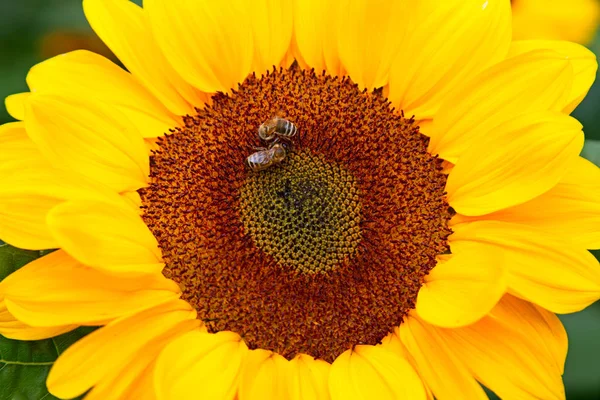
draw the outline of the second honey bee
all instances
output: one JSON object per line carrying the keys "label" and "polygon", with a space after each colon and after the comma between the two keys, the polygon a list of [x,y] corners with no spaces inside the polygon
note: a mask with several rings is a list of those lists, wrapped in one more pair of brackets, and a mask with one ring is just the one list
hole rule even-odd
{"label": "second honey bee", "polygon": [[296,135],[298,130],[295,124],[285,119],[280,117],[279,115],[275,115],[265,123],[261,124],[258,130],[258,135],[260,139],[267,142],[277,138],[283,138],[288,139]]}
{"label": "second honey bee", "polygon": [[287,154],[287,151],[284,145],[280,143],[273,143],[269,148],[260,150],[251,154],[251,155],[246,158],[246,163],[250,169],[256,172],[264,170],[274,165],[281,163],[285,158]]}

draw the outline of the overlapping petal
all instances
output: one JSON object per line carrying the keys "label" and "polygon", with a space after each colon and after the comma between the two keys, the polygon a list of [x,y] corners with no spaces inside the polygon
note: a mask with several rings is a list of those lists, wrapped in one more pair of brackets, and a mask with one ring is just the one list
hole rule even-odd
{"label": "overlapping petal", "polygon": [[173,68],[167,59],[162,53],[153,35],[150,23],[144,10],[129,0],[83,0],[83,7],[87,20],[98,35],[117,56],[129,71],[172,113],[176,115],[186,115],[194,112],[194,106],[199,106],[207,100],[206,95],[198,91],[182,79]]}
{"label": "overlapping petal", "polygon": [[288,389],[286,384],[288,372],[289,364],[288,360],[276,353],[261,349],[256,349],[248,353],[244,361],[243,369],[240,378],[240,384],[237,396],[239,400],[268,399],[284,399],[288,397],[287,394]]}
{"label": "overlapping petal", "polygon": [[126,277],[112,276],[81,264],[61,249],[33,261],[10,275],[0,283],[0,292],[10,313],[23,323],[38,327],[54,327],[66,325],[103,325],[114,319],[146,309],[178,298],[180,290],[176,283],[167,279],[161,274],[148,275],[140,277]]}
{"label": "overlapping petal", "polygon": [[9,312],[3,300],[0,300],[0,334],[9,339],[22,340],[38,340],[50,338],[70,331],[78,327],[75,325],[68,325],[48,327],[32,327],[20,321],[13,315]]}
{"label": "overlapping petal", "polygon": [[160,0],[144,0],[144,9],[152,26],[156,41],[171,65],[189,84],[204,92],[228,91],[242,81],[251,71],[254,53],[254,38],[252,34],[252,23],[249,10],[250,4],[244,0],[223,1],[197,0],[176,0],[167,2]]}
{"label": "overlapping petal", "polygon": [[48,227],[60,248],[64,249],[73,257],[84,264],[111,272],[127,274],[159,273],[163,267],[161,254],[156,239],[144,223],[138,211],[132,209],[124,203],[118,204],[89,200],[79,200],[64,203],[54,208],[48,215],[47,219]]}
{"label": "overlapping petal", "polygon": [[438,400],[450,400],[462,398],[471,399],[488,399],[484,392],[460,358],[448,351],[440,336],[440,329],[425,323],[417,317],[413,315],[407,318],[388,340],[401,342],[395,346],[404,346],[407,356],[426,384]]}
{"label": "overlapping petal", "polygon": [[55,169],[37,167],[39,168],[20,169],[7,173],[3,178],[3,183],[0,187],[0,216],[2,220],[0,227],[0,239],[21,248],[36,250],[40,250],[59,247],[59,242],[52,234],[48,227],[46,220],[49,212],[58,205],[69,200],[99,200],[115,203],[121,203],[119,197],[108,189],[82,178]]}
{"label": "overlapping petal", "polygon": [[78,50],[52,58],[34,66],[27,75],[27,82],[32,92],[40,94],[58,94],[62,96],[80,97],[82,93],[93,93],[95,99],[111,105],[135,125],[138,131],[145,137],[155,137],[160,136],[182,123],[180,119],[171,113],[140,84],[133,76],[102,56],[83,50]]}
{"label": "overlapping petal", "polygon": [[459,86],[465,81],[489,66],[501,61],[508,51],[511,39],[510,15],[511,11],[509,2],[494,0],[452,0],[448,1],[424,0],[410,4],[410,10],[402,20],[404,32],[395,36],[393,40],[399,43],[400,48],[392,64],[389,76],[389,93],[388,97],[397,109],[402,109],[407,116],[415,115],[418,120],[432,119],[444,98],[453,87]]}
{"label": "overlapping petal", "polygon": [[382,339],[380,346],[385,348],[399,355],[410,363],[423,382],[426,392],[427,400],[434,400],[434,396],[430,387],[425,379],[428,373],[423,374],[419,366],[404,344],[400,339],[399,334],[399,327],[396,327],[392,332]]}
{"label": "overlapping petal", "polygon": [[584,139],[581,124],[575,119],[560,113],[545,111],[537,113],[524,114],[500,125],[482,137],[474,139],[473,143],[464,153],[450,174],[446,186],[449,204],[458,212],[465,215],[482,215],[528,201],[540,195],[556,185],[579,154],[583,146]]}
{"label": "overlapping petal", "polygon": [[439,337],[447,350],[460,359],[480,382],[493,391],[502,399],[564,399],[564,390],[561,375],[566,353],[566,337],[558,319],[547,311],[523,301],[508,296],[500,302],[490,315],[470,326],[454,329],[439,330]]}
{"label": "overlapping petal", "polygon": [[51,165],[44,157],[32,140],[28,136],[23,122],[14,122],[0,125],[0,147],[2,150],[0,153],[0,170],[5,174],[21,170],[25,168],[47,168]]}
{"label": "overlapping petal", "polygon": [[313,357],[303,354],[299,354],[289,362],[287,380],[289,400],[309,400],[318,399],[325,400],[329,399],[328,379],[330,368],[330,364],[322,360],[314,359]]}
{"label": "overlapping petal", "polygon": [[28,91],[23,93],[19,93],[8,96],[5,100],[5,105],[8,113],[14,118],[21,121],[25,118],[25,110],[24,105],[26,100],[30,94]]}
{"label": "overlapping petal", "polygon": [[168,343],[168,339],[154,344],[151,349],[144,349],[135,354],[130,362],[120,370],[113,371],[106,376],[85,395],[86,400],[116,400],[133,399],[156,400],[156,395],[153,385],[153,372],[156,358],[158,351]]}
{"label": "overlapping petal", "polygon": [[272,69],[275,66],[279,66],[289,49],[291,42],[294,24],[293,17],[293,0],[261,0],[259,1],[254,1],[249,9],[254,43],[254,57],[252,70],[260,74]]}
{"label": "overlapping petal", "polygon": [[146,185],[149,168],[148,154],[141,135],[129,121],[115,109],[101,103],[51,95],[33,95],[27,100],[25,126],[29,136],[44,155],[55,167],[76,173],[106,185],[118,192],[137,189]]}
{"label": "overlapping petal", "polygon": [[450,327],[462,326],[473,323],[487,314],[498,302],[506,290],[506,282],[501,251],[479,252],[466,252],[454,255],[449,261],[441,262],[425,277],[425,281],[419,291],[415,307],[417,314],[426,321],[437,326]]}
{"label": "overlapping petal", "polygon": [[525,203],[482,216],[477,219],[504,221],[523,224],[543,229],[558,236],[562,236],[588,249],[600,249],[600,201],[600,169],[586,159],[578,157],[568,168],[558,184],[545,193]]}
{"label": "overlapping petal", "polygon": [[511,295],[505,295],[497,307],[490,313],[490,317],[500,320],[505,324],[511,326],[532,341],[540,344],[536,349],[549,360],[549,364],[553,363],[555,368],[560,374],[564,374],[564,368],[568,347],[568,340],[567,333],[559,318],[554,314],[535,304],[522,300]]}
{"label": "overlapping petal", "polygon": [[591,41],[597,29],[600,16],[600,4],[595,0],[573,0],[565,2],[564,0],[517,0],[511,2],[513,10],[513,36],[514,40],[529,39],[560,39],[585,44]]}
{"label": "overlapping petal", "polygon": [[215,399],[233,399],[237,391],[243,363],[247,355],[248,350],[240,336],[232,332],[225,331],[214,334],[193,331],[179,337],[164,348],[156,363],[154,383],[158,400],[185,399],[192,397]]}
{"label": "overlapping petal", "polygon": [[139,349],[137,351],[123,368],[111,371],[86,394],[86,400],[120,400],[133,399],[154,400],[157,398],[154,388],[154,371],[157,357],[165,346],[180,335],[196,330],[205,331],[203,326],[198,327],[198,321],[192,319],[188,319],[183,322],[164,334],[158,336]]}
{"label": "overlapping petal", "polygon": [[429,150],[432,154],[438,154],[445,160],[455,163],[475,139],[485,136],[495,127],[523,113],[547,110],[560,111],[568,101],[574,78],[573,66],[568,57],[554,51],[542,49],[522,54],[505,60],[494,65],[450,92],[442,104],[427,133],[431,138]]}
{"label": "overlapping petal", "polygon": [[390,66],[401,46],[403,37],[408,34],[406,17],[410,15],[408,2],[374,0],[343,0],[339,5],[335,14],[337,21],[337,42],[340,60],[344,69],[361,88],[374,89],[388,84]]}
{"label": "overlapping petal", "polygon": [[506,267],[509,292],[557,313],[568,313],[578,311],[588,306],[600,297],[600,268],[596,259],[586,250],[539,229],[524,225],[495,221],[475,221],[452,226],[454,232],[450,237],[450,244],[453,252],[472,251],[486,252],[491,247],[503,253]]}
{"label": "overlapping petal", "polygon": [[567,57],[573,66],[574,74],[573,84],[570,92],[562,111],[568,114],[571,113],[587,94],[596,77],[598,66],[597,58],[593,52],[581,45],[575,43],[564,41],[542,40],[524,40],[512,42],[508,56],[509,58],[540,49],[549,49],[554,51]]}
{"label": "overlapping petal", "polygon": [[342,67],[338,51],[338,25],[339,21],[337,14],[339,3],[332,0],[310,0],[306,1],[294,1],[293,6],[294,29],[291,53],[303,68],[314,68],[316,72],[325,71],[335,76],[342,74]]}
{"label": "overlapping petal", "polygon": [[116,371],[123,371],[131,362],[133,357],[148,345],[148,349],[164,340],[186,332],[198,326],[199,321],[195,320],[196,313],[192,309],[190,305],[183,301],[177,300],[153,308],[112,322],[104,327],[93,332],[70,347],[58,358],[51,370],[47,380],[47,385],[50,393],[61,398],[73,398],[83,393],[90,388],[103,381],[104,377],[109,377]]}
{"label": "overlapping petal", "polygon": [[427,398],[426,391],[420,378],[406,359],[384,347],[378,346],[359,345],[343,353],[332,363],[329,380],[331,398],[335,400],[340,399],[411,399],[418,400]]}

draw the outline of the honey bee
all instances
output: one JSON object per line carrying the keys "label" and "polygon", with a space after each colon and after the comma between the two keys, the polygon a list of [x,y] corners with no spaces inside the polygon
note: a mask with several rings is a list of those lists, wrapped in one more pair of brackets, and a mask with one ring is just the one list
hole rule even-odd
{"label": "honey bee", "polygon": [[275,115],[265,123],[261,124],[258,130],[258,135],[260,139],[267,142],[277,138],[282,138],[289,139],[297,134],[297,130],[298,132],[296,125],[278,115]]}
{"label": "honey bee", "polygon": [[256,172],[264,170],[274,165],[281,163],[285,158],[287,154],[286,147],[280,143],[273,143],[269,148],[265,148],[253,153],[246,158],[246,163],[250,169]]}

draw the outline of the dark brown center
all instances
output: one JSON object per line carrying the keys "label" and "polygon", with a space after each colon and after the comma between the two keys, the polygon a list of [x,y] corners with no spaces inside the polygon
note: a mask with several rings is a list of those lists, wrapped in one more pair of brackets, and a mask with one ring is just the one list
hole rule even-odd
{"label": "dark brown center", "polygon": [[[151,185],[141,191],[145,221],[156,236],[166,264],[165,275],[181,285],[184,299],[192,304],[211,333],[228,329],[241,335],[250,348],[268,348],[290,358],[301,352],[332,362],[339,354],[357,344],[376,344],[401,321],[412,308],[423,279],[436,263],[436,256],[447,251],[448,221],[452,215],[443,193],[446,179],[441,167],[442,160],[427,153],[428,138],[420,134],[413,121],[394,111],[389,102],[378,94],[361,91],[347,78],[336,78],[304,70],[275,71],[262,77],[249,76],[231,95],[217,94],[197,115],[185,118],[185,126],[160,139],[151,160]],[[268,146],[257,137],[258,127],[278,112],[298,127],[298,134],[291,139],[284,160],[254,172],[244,162],[257,146]]]}

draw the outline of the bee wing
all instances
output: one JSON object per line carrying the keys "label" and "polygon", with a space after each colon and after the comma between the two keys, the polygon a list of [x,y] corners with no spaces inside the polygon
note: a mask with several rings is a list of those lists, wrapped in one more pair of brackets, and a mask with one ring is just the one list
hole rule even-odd
{"label": "bee wing", "polygon": [[272,160],[273,156],[272,154],[272,150],[262,150],[264,151],[259,151],[251,154],[247,159],[248,162],[254,164],[264,164],[268,163]]}

